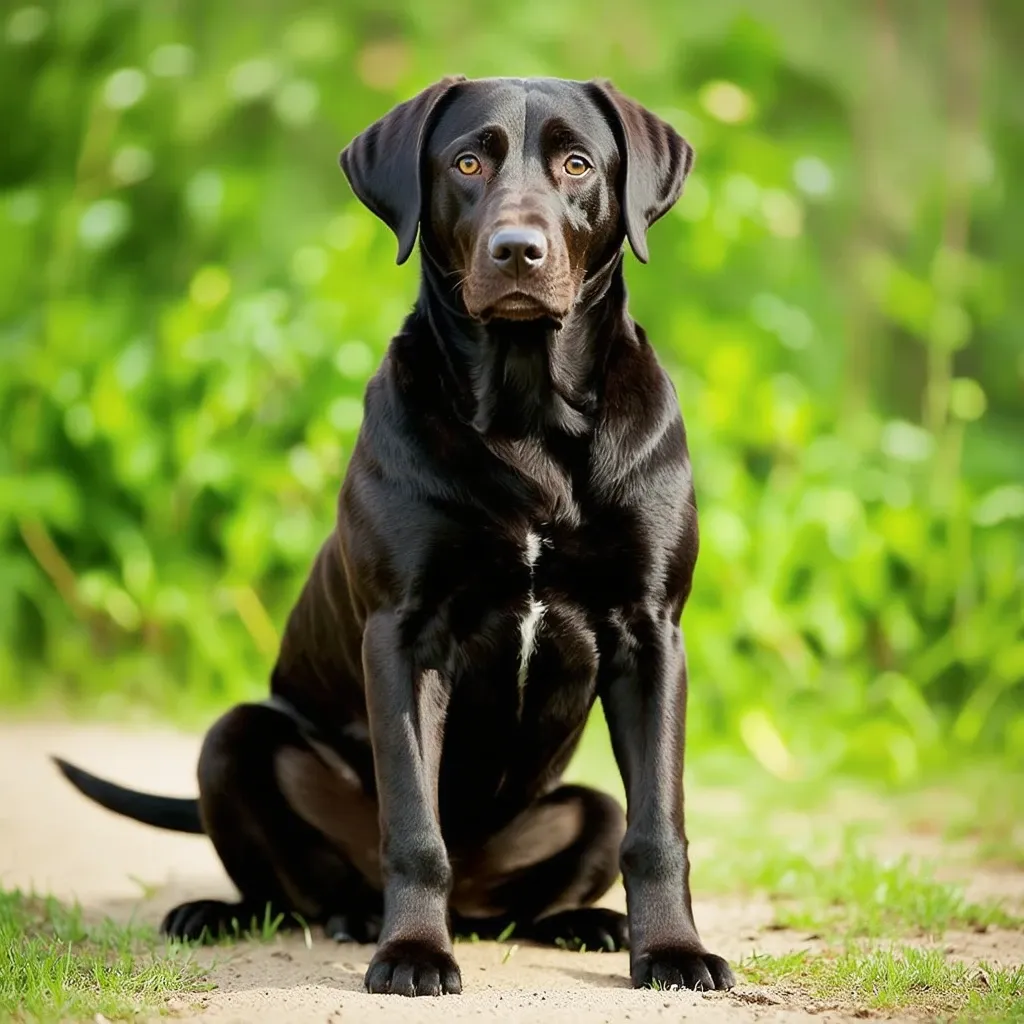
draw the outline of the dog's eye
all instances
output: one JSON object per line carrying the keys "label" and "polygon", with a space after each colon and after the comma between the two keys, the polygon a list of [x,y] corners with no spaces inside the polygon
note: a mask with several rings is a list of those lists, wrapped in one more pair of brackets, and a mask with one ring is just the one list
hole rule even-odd
{"label": "dog's eye", "polygon": [[592,165],[584,158],[578,155],[572,155],[565,161],[564,170],[571,176],[582,176],[592,169]]}
{"label": "dog's eye", "polygon": [[456,162],[457,169],[464,175],[471,176],[480,173],[482,169],[481,164],[478,158],[471,154],[462,154]]}

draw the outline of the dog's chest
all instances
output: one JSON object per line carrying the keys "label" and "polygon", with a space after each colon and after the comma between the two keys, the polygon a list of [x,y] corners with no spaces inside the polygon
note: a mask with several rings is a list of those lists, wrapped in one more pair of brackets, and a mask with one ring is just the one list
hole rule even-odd
{"label": "dog's chest", "polygon": [[533,529],[528,529],[522,557],[529,570],[529,585],[525,610],[519,613],[519,643],[516,680],[517,686],[517,714],[521,718],[524,705],[526,688],[529,676],[530,662],[537,643],[537,638],[547,609],[545,603],[538,597],[536,584],[538,564],[545,544],[543,536]]}
{"label": "dog's chest", "polygon": [[597,666],[596,638],[592,626],[592,609],[585,608],[586,576],[584,561],[565,538],[539,524],[530,526],[516,541],[515,584],[507,591],[508,603],[494,609],[496,630],[490,649],[491,657],[480,664],[492,686],[496,682],[501,693],[497,699],[525,726],[538,719],[573,718],[578,711],[576,702],[587,703]]}
{"label": "dog's chest", "polygon": [[597,690],[598,652],[594,621],[597,611],[585,600],[586,586],[574,548],[574,537],[533,525],[510,538],[507,533],[495,547],[480,549],[472,587],[463,597],[456,646],[454,690],[447,717],[446,742],[452,764],[474,764],[471,778],[462,773],[447,782],[464,796],[484,799],[497,792],[524,792],[569,756],[585,724]]}

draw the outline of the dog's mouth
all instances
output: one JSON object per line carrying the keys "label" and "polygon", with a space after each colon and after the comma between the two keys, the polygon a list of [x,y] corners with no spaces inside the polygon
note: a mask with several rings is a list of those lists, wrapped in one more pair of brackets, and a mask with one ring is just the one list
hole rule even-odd
{"label": "dog's mouth", "polygon": [[505,294],[488,305],[479,312],[478,317],[484,323],[494,320],[503,320],[523,322],[528,321],[549,320],[558,325],[564,319],[565,311],[556,309],[548,302],[526,292],[517,290]]}
{"label": "dog's mouth", "polygon": [[497,300],[487,311],[492,318],[497,318],[515,320],[527,320],[538,319],[550,314],[549,307],[534,296],[521,291],[513,291]]}

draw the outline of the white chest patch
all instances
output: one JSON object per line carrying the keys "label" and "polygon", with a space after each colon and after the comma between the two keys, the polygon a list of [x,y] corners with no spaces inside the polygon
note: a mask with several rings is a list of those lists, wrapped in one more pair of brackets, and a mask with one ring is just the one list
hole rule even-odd
{"label": "white chest patch", "polygon": [[537,634],[546,609],[544,603],[536,599],[534,592],[534,576],[535,566],[541,552],[542,542],[541,536],[531,530],[527,535],[523,557],[530,570],[530,587],[527,610],[520,618],[520,639],[519,664],[517,680],[518,690],[518,715],[522,715],[530,659],[536,646]]}

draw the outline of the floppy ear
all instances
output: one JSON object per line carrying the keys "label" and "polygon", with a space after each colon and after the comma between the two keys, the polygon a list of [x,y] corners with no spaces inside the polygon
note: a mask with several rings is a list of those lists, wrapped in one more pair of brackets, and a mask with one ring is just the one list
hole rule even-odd
{"label": "floppy ear", "polygon": [[693,164],[694,151],[687,141],[678,134],[672,126],[617,90],[608,80],[597,80],[589,83],[599,104],[604,110],[616,135],[624,166],[620,171],[620,200],[627,238],[636,257],[645,264],[648,260],[647,229],[673,206],[681,194],[684,181]]}
{"label": "floppy ear", "polygon": [[398,240],[397,264],[402,264],[408,259],[415,243],[421,211],[420,159],[422,144],[427,134],[432,115],[441,99],[453,85],[466,80],[464,75],[447,76],[393,109],[354,138],[342,151],[339,158],[340,164],[357,198],[392,229]]}

